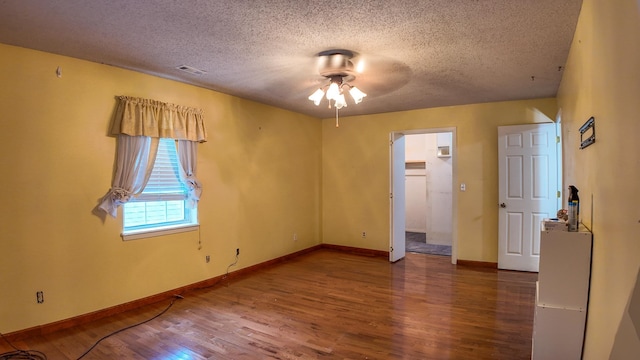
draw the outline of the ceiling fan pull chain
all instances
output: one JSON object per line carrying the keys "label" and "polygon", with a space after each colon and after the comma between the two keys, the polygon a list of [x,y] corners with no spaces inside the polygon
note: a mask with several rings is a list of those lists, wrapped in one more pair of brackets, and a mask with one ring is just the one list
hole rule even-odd
{"label": "ceiling fan pull chain", "polygon": [[336,110],[336,127],[339,127],[338,112],[339,109],[337,107],[335,108]]}

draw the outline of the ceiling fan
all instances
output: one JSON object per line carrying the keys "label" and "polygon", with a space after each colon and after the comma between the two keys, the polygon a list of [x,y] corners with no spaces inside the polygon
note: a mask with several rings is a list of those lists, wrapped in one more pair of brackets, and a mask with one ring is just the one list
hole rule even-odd
{"label": "ceiling fan", "polygon": [[[326,97],[328,104],[328,109],[335,108],[336,116],[336,127],[338,127],[338,110],[348,106],[349,101],[359,105],[368,95],[369,91],[376,96],[381,96],[403,86],[409,79],[410,70],[405,66],[384,56],[362,55],[351,50],[343,49],[330,49],[316,53],[316,70],[320,77],[315,91],[308,98],[318,107]],[[354,84],[356,84],[364,89],[366,93]]]}
{"label": "ceiling fan", "polygon": [[324,97],[329,101],[329,108],[332,100],[336,111],[348,105],[345,98],[345,93],[348,92],[356,104],[361,103],[366,94],[348,82],[355,80],[356,70],[352,61],[353,56],[353,52],[346,50],[329,50],[318,53],[318,71],[320,75],[328,79],[329,83],[317,89],[313,94],[309,96],[309,100],[313,101],[317,107]]}

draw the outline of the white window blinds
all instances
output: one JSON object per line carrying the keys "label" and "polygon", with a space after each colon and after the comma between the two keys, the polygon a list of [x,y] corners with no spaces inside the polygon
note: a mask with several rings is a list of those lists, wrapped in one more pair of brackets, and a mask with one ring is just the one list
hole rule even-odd
{"label": "white window blinds", "polygon": [[159,141],[155,164],[150,176],[149,180],[143,191],[137,198],[139,200],[181,200],[186,199],[187,189],[181,182],[179,176],[179,166],[176,148],[174,139],[162,138]]}

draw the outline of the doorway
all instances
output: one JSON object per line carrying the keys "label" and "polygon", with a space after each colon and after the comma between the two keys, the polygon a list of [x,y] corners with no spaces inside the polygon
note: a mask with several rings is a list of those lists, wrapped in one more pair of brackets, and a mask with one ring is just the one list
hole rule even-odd
{"label": "doorway", "polygon": [[452,176],[451,141],[452,135],[449,131],[440,133],[410,134],[405,136],[405,180],[406,252],[450,256],[452,240]]}
{"label": "doorway", "polygon": [[[411,252],[450,256],[453,264],[457,262],[456,249],[457,242],[456,233],[457,217],[454,210],[454,205],[457,200],[457,193],[453,189],[457,181],[456,170],[455,128],[444,128],[442,129],[427,129],[396,132],[391,134],[391,215],[391,252],[390,261],[396,261],[404,256],[405,252]],[[398,253],[400,248],[402,254]]]}

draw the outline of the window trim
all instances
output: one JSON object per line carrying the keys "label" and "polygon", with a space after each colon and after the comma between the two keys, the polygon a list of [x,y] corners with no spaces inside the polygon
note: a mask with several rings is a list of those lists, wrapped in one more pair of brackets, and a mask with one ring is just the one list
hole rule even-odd
{"label": "window trim", "polygon": [[158,227],[151,229],[143,229],[126,232],[121,233],[121,236],[124,241],[163,236],[168,235],[199,230],[199,225],[197,222],[192,224],[183,224],[170,226]]}

